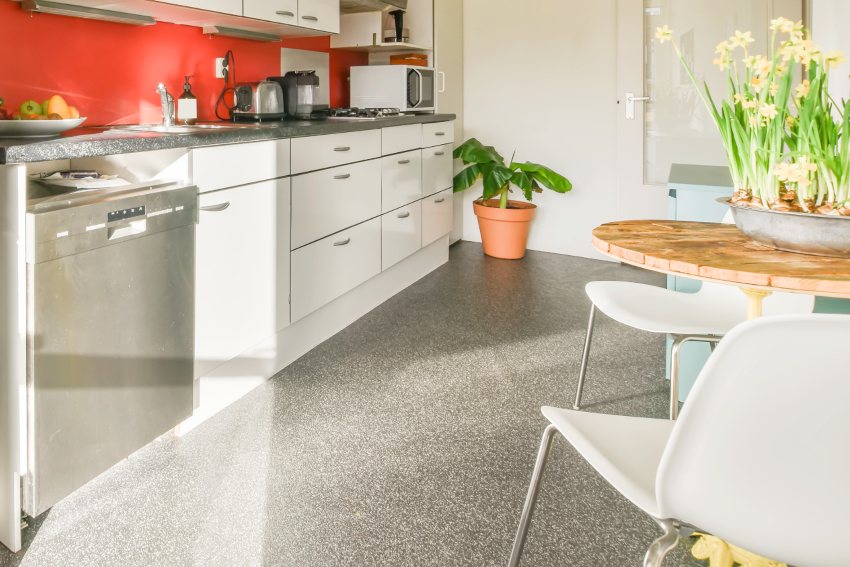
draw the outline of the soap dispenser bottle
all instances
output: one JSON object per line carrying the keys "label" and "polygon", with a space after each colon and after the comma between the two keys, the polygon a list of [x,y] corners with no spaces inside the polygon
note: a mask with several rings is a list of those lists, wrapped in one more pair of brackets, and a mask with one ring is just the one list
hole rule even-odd
{"label": "soap dispenser bottle", "polygon": [[197,112],[197,101],[196,97],[192,92],[189,80],[192,76],[185,76],[184,90],[178,99],[177,112],[177,120],[182,124],[189,125],[196,124],[198,115]]}

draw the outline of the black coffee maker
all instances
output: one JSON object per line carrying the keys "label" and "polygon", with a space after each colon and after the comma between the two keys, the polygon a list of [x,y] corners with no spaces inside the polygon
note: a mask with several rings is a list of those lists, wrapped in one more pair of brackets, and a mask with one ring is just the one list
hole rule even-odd
{"label": "black coffee maker", "polygon": [[282,77],[269,77],[269,80],[278,82],[283,89],[284,111],[287,118],[306,120],[314,120],[327,118],[328,112],[328,104],[319,104],[320,81],[314,70],[288,72]]}

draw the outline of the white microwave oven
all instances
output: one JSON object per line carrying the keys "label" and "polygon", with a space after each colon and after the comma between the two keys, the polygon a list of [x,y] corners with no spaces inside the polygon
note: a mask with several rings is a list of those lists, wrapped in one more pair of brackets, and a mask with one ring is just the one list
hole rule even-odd
{"label": "white microwave oven", "polygon": [[351,106],[357,108],[396,108],[404,112],[433,112],[435,108],[436,83],[434,68],[400,65],[352,66],[350,74]]}

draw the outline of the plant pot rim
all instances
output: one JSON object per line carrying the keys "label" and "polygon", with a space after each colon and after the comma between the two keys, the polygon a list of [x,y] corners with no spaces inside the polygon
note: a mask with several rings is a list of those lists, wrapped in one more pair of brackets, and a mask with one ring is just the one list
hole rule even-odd
{"label": "plant pot rim", "polygon": [[714,200],[731,208],[736,208],[756,212],[777,214],[790,215],[809,218],[837,219],[850,220],[850,216],[838,215],[831,215],[814,212],[813,213],[794,211],[784,211],[758,207],[753,207],[738,203],[733,203],[730,197],[721,197]]}
{"label": "plant pot rim", "polygon": [[[508,204],[514,206],[510,206],[506,209],[501,210],[524,210],[537,208],[537,205],[526,201],[509,200],[508,199]],[[485,202],[489,203],[494,202],[498,203],[500,199],[494,199],[484,200],[479,198],[472,202],[474,206],[485,207],[491,209],[498,208],[500,207],[494,207],[484,204]]]}

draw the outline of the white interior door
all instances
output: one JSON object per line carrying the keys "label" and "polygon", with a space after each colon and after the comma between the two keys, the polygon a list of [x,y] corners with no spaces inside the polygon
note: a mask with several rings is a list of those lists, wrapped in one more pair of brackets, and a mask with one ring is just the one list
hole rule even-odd
{"label": "white interior door", "polygon": [[[674,31],[674,37],[699,77],[707,81],[713,92],[723,93],[725,89],[725,74],[712,65],[716,45],[737,30],[752,31],[756,42],[750,47],[751,53],[766,53],[769,21],[779,15],[796,20],[803,17],[803,1],[797,0],[618,0],[618,120],[618,180],[619,210],[621,218],[658,218],[666,215],[666,184],[671,164],[726,165],[719,136],[713,123],[671,46],[653,41],[656,28],[668,24]],[[630,94],[635,101],[629,104]]]}

